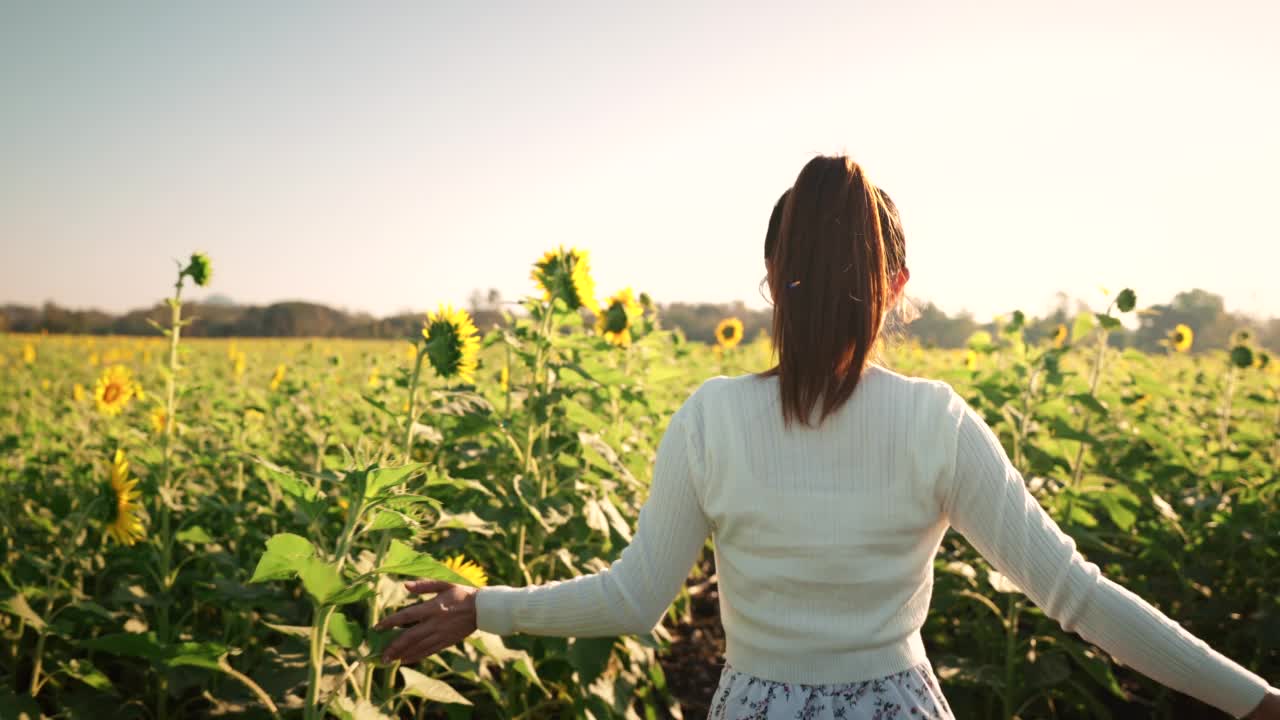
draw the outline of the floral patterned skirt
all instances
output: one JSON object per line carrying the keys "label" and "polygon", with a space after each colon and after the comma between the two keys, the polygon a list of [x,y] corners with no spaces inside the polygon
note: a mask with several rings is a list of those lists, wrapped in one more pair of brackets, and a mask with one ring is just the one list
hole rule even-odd
{"label": "floral patterned skirt", "polygon": [[865,681],[831,684],[806,684],[771,681],[741,672],[726,662],[708,716],[708,720],[867,720],[920,719],[955,720],[930,664],[922,663],[897,673]]}

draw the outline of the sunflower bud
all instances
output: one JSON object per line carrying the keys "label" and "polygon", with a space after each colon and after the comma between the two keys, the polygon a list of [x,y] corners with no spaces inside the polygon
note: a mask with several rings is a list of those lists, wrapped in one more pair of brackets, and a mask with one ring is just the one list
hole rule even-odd
{"label": "sunflower bud", "polygon": [[1232,363],[1239,368],[1248,368],[1252,366],[1254,362],[1254,353],[1250,348],[1244,345],[1237,345],[1231,350],[1230,357]]}
{"label": "sunflower bud", "polygon": [[1134,309],[1136,302],[1136,294],[1132,289],[1126,288],[1119,293],[1116,299],[1116,306],[1122,312],[1128,312]]}
{"label": "sunflower bud", "polygon": [[206,286],[211,278],[211,263],[209,258],[205,253],[196,252],[191,255],[190,263],[181,273],[188,276],[199,286]]}

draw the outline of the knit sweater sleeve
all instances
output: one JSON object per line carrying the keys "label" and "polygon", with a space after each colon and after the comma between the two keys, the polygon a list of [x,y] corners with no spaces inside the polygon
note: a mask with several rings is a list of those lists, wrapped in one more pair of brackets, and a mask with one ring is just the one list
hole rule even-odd
{"label": "knit sweater sleeve", "polygon": [[501,635],[520,633],[547,636],[599,637],[648,633],[657,626],[688,575],[711,530],[694,485],[703,468],[699,426],[692,417],[696,411],[688,401],[673,416],[658,446],[649,495],[640,511],[634,537],[611,567],[590,575],[529,587],[491,586],[482,588],[476,593],[477,629]]}
{"label": "knit sweater sleeve", "polygon": [[1074,632],[1150,678],[1240,718],[1255,709],[1270,685],[1261,677],[1219,653],[1137,595],[1103,576],[1098,566],[1082,557],[1073,538],[1064,533],[1028,490],[989,425],[951,388],[948,415],[954,422],[954,464],[943,472],[939,487],[942,507],[949,521],[991,565],[1015,583],[1045,613],[1066,631]]}

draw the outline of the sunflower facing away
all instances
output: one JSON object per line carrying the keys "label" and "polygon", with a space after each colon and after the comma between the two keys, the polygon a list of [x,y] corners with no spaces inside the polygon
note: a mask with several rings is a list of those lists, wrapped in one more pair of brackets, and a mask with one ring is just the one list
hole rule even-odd
{"label": "sunflower facing away", "polygon": [[639,321],[643,313],[643,308],[635,299],[631,288],[625,288],[609,298],[604,310],[597,315],[595,328],[597,332],[612,344],[622,347],[630,346],[632,338],[630,328]]}
{"label": "sunflower facing away", "polygon": [[132,398],[141,394],[141,388],[133,379],[130,370],[122,365],[112,365],[99,378],[95,388],[94,395],[98,410],[109,416],[116,416],[124,409]]}
{"label": "sunflower facing away", "polygon": [[1052,342],[1055,348],[1062,348],[1068,337],[1068,332],[1067,327],[1063,324],[1059,324],[1056,329],[1052,339]]}
{"label": "sunflower facing away", "polygon": [[737,317],[729,317],[721,321],[717,326],[715,333],[718,345],[723,348],[731,348],[737,345],[741,340],[743,333],[743,324]]}
{"label": "sunflower facing away", "polygon": [[480,566],[469,560],[465,560],[463,555],[459,554],[445,561],[444,565],[473,583],[477,587],[483,587],[487,585],[487,575]]}
{"label": "sunflower facing away", "polygon": [[580,307],[585,307],[595,314],[600,314],[600,308],[595,295],[594,283],[590,275],[588,252],[574,248],[566,249],[562,246],[554,250],[547,251],[542,258],[535,263],[530,277],[542,288],[544,301],[551,302],[557,297],[562,298],[570,310],[576,310]]}
{"label": "sunflower facing away", "polygon": [[138,483],[137,479],[128,479],[129,467],[122,450],[117,449],[113,463],[110,482],[113,502],[110,519],[106,527],[107,534],[123,545],[130,546],[145,536],[140,513],[142,505],[138,502],[141,493],[135,489]]}
{"label": "sunflower facing away", "polygon": [[1191,348],[1193,341],[1193,332],[1189,326],[1179,323],[1169,335],[1169,341],[1174,350],[1181,352],[1186,352]]}
{"label": "sunflower facing away", "polygon": [[458,377],[463,383],[473,384],[478,362],[480,343],[477,329],[466,310],[455,309],[450,305],[442,305],[434,312],[427,315],[422,332],[426,342],[426,353],[431,364],[442,378]]}

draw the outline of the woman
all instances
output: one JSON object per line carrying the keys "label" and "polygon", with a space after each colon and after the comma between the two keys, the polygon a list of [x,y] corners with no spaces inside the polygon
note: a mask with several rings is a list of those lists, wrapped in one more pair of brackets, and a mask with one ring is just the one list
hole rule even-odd
{"label": "woman", "polygon": [[726,659],[710,718],[952,718],[919,635],[931,599],[933,560],[948,527],[954,527],[1052,619],[1148,676],[1238,717],[1280,719],[1280,691],[1208,646],[1137,596],[1104,577],[1040,506],[982,418],[945,382],[903,376],[869,361],[887,313],[899,300],[908,275],[902,229],[894,203],[847,157],[815,157],[774,209],[765,245],[767,280],[775,301],[773,340],[780,362],[766,373],[707,379],[674,414],[659,445],[649,497],[641,510],[634,539],[609,570],[534,587],[492,586],[478,589],[434,581],[409,583],[410,591],[438,595],[386,618],[379,627],[411,626],[389,645],[383,658],[415,662],[464,638],[473,631],[585,637],[648,633],[657,625],[713,532],[721,614],[727,640]]}

